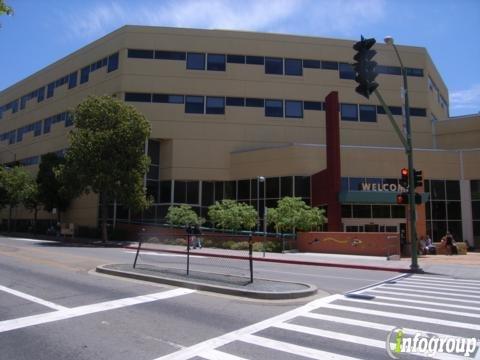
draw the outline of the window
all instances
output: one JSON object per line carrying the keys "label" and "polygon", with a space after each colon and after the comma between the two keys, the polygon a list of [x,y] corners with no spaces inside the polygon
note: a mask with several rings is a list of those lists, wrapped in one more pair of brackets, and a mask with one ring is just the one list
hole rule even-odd
{"label": "window", "polygon": [[426,109],[422,108],[416,108],[410,107],[410,115],[413,116],[426,117]]}
{"label": "window", "polygon": [[202,184],[202,196],[201,205],[204,206],[209,206],[213,204],[214,202],[214,184],[213,182],[203,181]]}
{"label": "window", "polygon": [[338,62],[330,61],[321,61],[322,69],[331,70],[338,70],[339,68]]}
{"label": "window", "polygon": [[185,101],[185,113],[190,113],[203,114],[204,112],[204,97],[202,96],[186,96]]}
{"label": "window", "polygon": [[154,57],[154,51],[152,50],[131,49],[128,49],[128,58],[134,58],[153,59]]}
{"label": "window", "polygon": [[47,98],[53,97],[54,93],[55,85],[55,83],[50,83],[49,85],[48,83],[47,90]]}
{"label": "window", "polygon": [[80,85],[81,84],[88,82],[89,78],[90,68],[90,66],[88,66],[81,69],[80,81]]}
{"label": "window", "polygon": [[254,98],[246,98],[246,106],[249,107],[264,107],[264,99]]}
{"label": "window", "polygon": [[415,68],[406,68],[407,77],[408,76],[423,77],[423,69]]}
{"label": "window", "polygon": [[321,68],[321,64],[320,60],[303,60],[303,68],[308,68],[319,69]]}
{"label": "window", "polygon": [[390,206],[388,205],[372,205],[372,217],[375,218],[389,218],[391,217],[390,212]]}
{"label": "window", "polygon": [[304,110],[314,110],[321,111],[322,109],[322,102],[306,101],[304,103]]}
{"label": "window", "polygon": [[185,203],[186,201],[186,190],[187,185],[185,181],[181,181],[175,180],[174,183],[174,203]]}
{"label": "window", "polygon": [[377,65],[376,68],[377,73],[380,74],[397,75],[401,75],[401,68],[396,66]]}
{"label": "window", "polygon": [[237,187],[238,189],[238,199],[241,200],[246,200],[250,199],[250,180],[239,180],[238,183]]}
{"label": "window", "polygon": [[42,87],[38,89],[38,93],[37,102],[40,102],[44,100],[45,94],[45,87]]}
{"label": "window", "polygon": [[227,55],[227,63],[231,63],[244,64],[246,60],[244,55]]}
{"label": "window", "polygon": [[182,95],[177,95],[157,94],[153,94],[152,98],[152,102],[160,103],[164,103],[183,104],[184,102],[184,96]]}
{"label": "window", "polygon": [[225,98],[221,97],[207,97],[206,108],[206,113],[209,114],[224,114],[225,112]]}
{"label": "window", "polygon": [[[108,64],[107,71],[108,73],[113,71],[117,69],[119,64],[119,54],[118,52],[113,54],[108,57]],[[88,82],[88,79],[87,80]]]}
{"label": "window", "polygon": [[340,63],[339,66],[339,75],[340,79],[355,79],[355,73],[353,68],[351,64],[345,63]]}
{"label": "window", "polygon": [[185,60],[186,58],[186,54],[185,52],[167,51],[162,51],[156,50],[154,56],[155,54],[155,59],[168,60]]}
{"label": "window", "polygon": [[189,181],[187,182],[186,183],[186,202],[189,204],[199,204],[199,182],[197,181]]}
{"label": "window", "polygon": [[172,182],[169,180],[165,181],[160,181],[160,202],[163,203],[171,203],[171,194]]}
{"label": "window", "polygon": [[68,89],[70,89],[76,87],[77,83],[77,72],[74,72],[70,74],[68,78]]}
{"label": "window", "polygon": [[341,119],[347,121],[358,121],[358,108],[356,104],[341,104]]}
{"label": "window", "polygon": [[265,116],[270,117],[283,117],[283,101],[281,100],[265,100]]}
{"label": "window", "polygon": [[258,56],[246,56],[246,64],[260,65],[264,65],[265,59],[264,57]]}
{"label": "window", "polygon": [[131,93],[127,92],[126,94],[125,92],[125,101],[138,102],[151,102],[151,94],[147,93]]}
{"label": "window", "polygon": [[370,218],[372,217],[371,210],[371,205],[354,205],[352,206],[353,212],[353,217],[356,218]]}
{"label": "window", "polygon": [[303,105],[302,101],[285,100],[285,117],[290,118],[303,118]]}
{"label": "window", "polygon": [[229,106],[245,106],[245,98],[237,97],[227,97],[226,100],[226,105]]}
{"label": "window", "polygon": [[285,75],[289,75],[302,76],[303,74],[302,60],[300,59],[285,59]]}
{"label": "window", "polygon": [[[391,110],[392,115],[402,115],[402,107],[393,106],[389,106],[390,112]],[[383,106],[377,106],[377,113],[380,114],[386,114],[384,108],[383,110]]]}
{"label": "window", "polygon": [[281,177],[281,192],[280,197],[292,196],[293,194],[293,177],[289,176],[285,176],[287,177]]}
{"label": "window", "polygon": [[276,177],[271,177],[273,178],[266,178],[266,184],[265,182],[266,192],[266,198],[279,198],[280,190],[280,178]]}
{"label": "window", "polygon": [[376,107],[373,105],[359,105],[360,121],[363,122],[375,122],[377,121],[376,112]]}
{"label": "window", "polygon": [[295,176],[295,185],[294,183],[295,192],[294,196],[299,197],[306,198],[310,196],[310,177],[308,176]]}
{"label": "window", "polygon": [[225,55],[219,54],[208,54],[207,57],[207,70],[216,71],[225,71],[226,69],[226,60]]}
{"label": "window", "polygon": [[203,53],[187,53],[187,69],[196,70],[205,70],[205,54]]}
{"label": "window", "polygon": [[283,60],[282,58],[278,58],[266,57],[265,60],[265,73],[268,74],[276,74],[283,75]]}

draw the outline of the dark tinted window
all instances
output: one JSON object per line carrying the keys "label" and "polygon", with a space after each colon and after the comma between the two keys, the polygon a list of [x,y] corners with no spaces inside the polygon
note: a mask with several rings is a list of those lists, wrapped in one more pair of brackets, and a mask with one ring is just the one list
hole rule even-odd
{"label": "dark tinted window", "polygon": [[313,68],[317,69],[321,68],[321,64],[320,60],[305,60],[304,58],[303,63],[303,68]]}
{"label": "dark tinted window", "polygon": [[291,196],[293,195],[293,177],[289,176],[285,177],[282,177],[281,180],[281,192],[280,197]]}
{"label": "dark tinted window", "polygon": [[295,176],[295,192],[294,196],[299,197],[309,197],[310,195],[310,177],[308,176]]}
{"label": "dark tinted window", "polygon": [[68,80],[68,88],[70,89],[76,87],[77,83],[77,79],[78,75],[77,72],[74,72],[70,74]]}
{"label": "dark tinted window", "polygon": [[158,94],[153,94],[152,99],[153,102],[162,103],[166,103],[183,104],[184,102],[184,96],[182,95],[176,95]]}
{"label": "dark tinted window", "polygon": [[185,203],[186,201],[186,182],[184,181],[179,181],[175,180],[174,185],[174,203]]}
{"label": "dark tinted window", "polygon": [[199,182],[197,181],[188,181],[186,184],[187,190],[187,196],[186,202],[189,204],[199,204]]}
{"label": "dark tinted window", "polygon": [[413,116],[426,117],[426,109],[422,108],[416,108],[410,107],[410,115]]}
{"label": "dark tinted window", "polygon": [[434,200],[443,200],[446,198],[445,189],[445,182],[442,180],[431,180],[430,183],[430,189],[431,199]]}
{"label": "dark tinted window", "polygon": [[285,116],[291,118],[303,118],[303,106],[302,101],[285,100]]}
{"label": "dark tinted window", "polygon": [[117,69],[119,64],[119,56],[118,52],[114,54],[113,54],[108,57],[108,64],[107,71],[108,73]]}
{"label": "dark tinted window", "polygon": [[236,198],[236,181],[225,181],[225,185],[224,190],[225,188],[224,197],[226,199],[230,199],[235,200]]}
{"label": "dark tinted window", "polygon": [[285,75],[289,75],[302,76],[303,74],[302,60],[300,59],[285,59]]}
{"label": "dark tinted window", "polygon": [[47,90],[47,96],[45,97],[49,98],[53,96],[54,95],[55,83],[50,83],[49,85],[48,83]]}
{"label": "dark tinted window", "polygon": [[375,122],[377,121],[376,114],[377,116],[376,110],[376,106],[372,105],[359,105],[360,121],[365,122]]}
{"label": "dark tinted window", "polygon": [[358,121],[358,108],[356,104],[341,104],[341,118],[342,120],[351,121]]}
{"label": "dark tinted window", "polygon": [[408,76],[424,77],[423,76],[423,69],[415,68],[406,68],[406,72]]}
{"label": "dark tinted window", "polygon": [[37,102],[40,102],[44,100],[45,94],[45,87],[42,87],[38,89],[38,93]]}
{"label": "dark tinted window", "polygon": [[264,107],[264,99],[254,98],[246,98],[246,106],[249,107]]}
{"label": "dark tinted window", "polygon": [[281,100],[265,100],[265,116],[270,117],[283,117],[283,101]]}
{"label": "dark tinted window", "polygon": [[[402,109],[401,107],[393,106],[389,106],[390,112],[391,110],[392,115],[402,115]],[[377,113],[380,114],[385,114],[385,112],[382,106],[377,106]]]}
{"label": "dark tinted window", "polygon": [[273,178],[267,178],[266,181],[266,198],[279,198],[280,192],[280,178],[276,177],[271,177]]}
{"label": "dark tinted window", "polygon": [[202,184],[202,206],[209,206],[213,204],[214,202],[214,183],[212,182],[203,181]]}
{"label": "dark tinted window", "polygon": [[216,71],[225,71],[226,67],[225,59],[225,55],[221,54],[208,54],[207,57],[207,70]]}
{"label": "dark tinted window", "polygon": [[283,60],[282,58],[278,58],[266,57],[265,60],[265,73],[268,74],[278,74],[283,75]]}
{"label": "dark tinted window", "polygon": [[128,49],[128,57],[131,58],[136,58],[153,59],[154,57],[154,51],[152,50],[132,49]]}
{"label": "dark tinted window", "polygon": [[86,82],[88,82],[89,78],[90,68],[90,66],[88,66],[81,69],[80,81],[80,84],[82,84]]}
{"label": "dark tinted window", "polygon": [[206,108],[206,113],[209,114],[224,114],[225,112],[225,98],[221,97],[207,97]]}
{"label": "dark tinted window", "polygon": [[338,67],[338,62],[330,61],[323,61],[321,62],[322,66],[322,69],[331,70],[338,70],[339,66]]}
{"label": "dark tinted window", "polygon": [[243,55],[227,55],[227,61],[228,63],[232,63],[245,64],[245,56]]}
{"label": "dark tinted window", "polygon": [[147,93],[131,93],[127,92],[126,94],[125,92],[125,101],[138,102],[151,102],[151,94]]}
{"label": "dark tinted window", "polygon": [[347,63],[340,63],[339,66],[339,77],[342,79],[355,79],[355,73],[353,68],[352,65],[351,65]]}
{"label": "dark tinted window", "polygon": [[171,201],[171,185],[172,185],[170,180],[166,180],[168,181],[160,181],[160,202],[163,203],[170,203]]}
{"label": "dark tinted window", "polygon": [[264,65],[264,62],[265,58],[260,56],[246,56],[246,64],[263,65]]}
{"label": "dark tinted window", "polygon": [[376,68],[377,73],[380,74],[399,75],[401,75],[401,68],[396,66],[377,65]]}
{"label": "dark tinted window", "polygon": [[388,205],[372,205],[372,217],[375,218],[389,218],[391,217],[390,212],[390,206]]}
{"label": "dark tinted window", "polygon": [[352,206],[353,212],[353,217],[356,218],[370,218],[372,217],[371,210],[371,205],[354,205]]}
{"label": "dark tinted window", "polygon": [[238,199],[241,200],[246,199],[250,199],[250,180],[239,180],[238,183]]}
{"label": "dark tinted window", "polygon": [[451,180],[447,180],[446,183],[446,198],[449,200],[460,200],[460,185],[458,181]]}
{"label": "dark tinted window", "polygon": [[226,100],[226,105],[229,106],[245,106],[245,98],[237,97],[227,97]]}
{"label": "dark tinted window", "polygon": [[186,96],[185,99],[185,112],[188,113],[196,113],[203,114],[204,112],[204,97],[202,96]]}
{"label": "dark tinted window", "polygon": [[322,110],[322,102],[306,101],[304,103],[304,109],[307,110],[318,110],[318,111]]}
{"label": "dark tinted window", "polygon": [[185,60],[186,58],[186,54],[185,52],[167,51],[161,51],[157,50],[156,52],[155,50],[155,59],[172,60]]}
{"label": "dark tinted window", "polygon": [[187,53],[187,69],[200,70],[204,70],[205,68],[205,54],[203,53]]}

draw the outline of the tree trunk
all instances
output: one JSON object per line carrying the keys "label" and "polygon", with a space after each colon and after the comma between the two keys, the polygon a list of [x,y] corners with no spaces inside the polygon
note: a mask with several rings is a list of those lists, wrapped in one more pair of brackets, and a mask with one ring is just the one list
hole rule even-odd
{"label": "tree trunk", "polygon": [[11,226],[12,214],[12,206],[13,205],[9,204],[9,211],[8,226],[8,232],[12,231],[11,230]]}
{"label": "tree trunk", "polygon": [[108,211],[108,200],[106,195],[105,192],[102,196],[101,210],[102,212],[102,241],[105,243],[108,239],[107,225]]}
{"label": "tree trunk", "polygon": [[34,214],[33,231],[33,235],[36,236],[37,232],[37,223],[38,213],[38,209],[37,205],[34,209]]}

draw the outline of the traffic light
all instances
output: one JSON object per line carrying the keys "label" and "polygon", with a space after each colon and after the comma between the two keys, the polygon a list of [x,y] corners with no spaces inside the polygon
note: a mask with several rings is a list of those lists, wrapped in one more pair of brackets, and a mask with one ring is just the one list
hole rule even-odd
{"label": "traffic light", "polygon": [[355,62],[353,66],[355,73],[355,81],[360,85],[356,87],[355,91],[368,99],[370,94],[375,91],[375,90],[379,85],[374,81],[377,75],[376,69],[377,63],[371,59],[376,55],[376,51],[370,49],[376,42],[375,38],[365,39],[361,35],[361,40],[353,45],[353,49],[357,51],[357,53],[354,57]]}
{"label": "traffic light", "polygon": [[422,171],[420,170],[414,170],[414,185],[415,187],[419,187],[423,186],[423,180]]}
{"label": "traffic light", "polygon": [[405,188],[407,188],[409,184],[409,172],[407,168],[402,168],[401,171],[400,185]]}
{"label": "traffic light", "polygon": [[[396,203],[400,205],[408,205],[409,203],[409,196],[408,192],[405,192],[397,194],[396,199]],[[422,198],[421,194],[417,193],[415,193],[415,204],[421,204],[422,202]]]}

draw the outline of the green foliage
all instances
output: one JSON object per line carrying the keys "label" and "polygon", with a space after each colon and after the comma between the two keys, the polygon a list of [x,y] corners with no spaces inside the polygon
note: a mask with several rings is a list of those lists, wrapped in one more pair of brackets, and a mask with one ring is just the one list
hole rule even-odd
{"label": "green foliage", "polygon": [[107,238],[106,229],[106,222],[108,201],[115,199],[123,205],[129,207],[135,212],[148,208],[151,203],[147,197],[144,185],[144,177],[149,165],[149,160],[145,153],[145,142],[148,138],[150,133],[149,123],[134,107],[109,96],[90,96],[77,106],[73,114],[75,127],[70,136],[70,147],[66,154],[65,164],[60,166],[60,173],[63,184],[68,184],[68,192],[77,195],[91,191],[102,195],[102,235],[104,242]]}
{"label": "green foliage", "polygon": [[267,222],[274,225],[278,233],[279,232],[295,232],[297,229],[309,231],[315,229],[326,221],[323,209],[313,208],[309,207],[301,198],[289,197],[285,197],[278,201],[277,208],[268,209],[267,214]]}
{"label": "green foliage", "polygon": [[45,210],[50,211],[55,208],[57,209],[57,214],[67,209],[72,199],[72,194],[68,193],[67,189],[62,182],[62,180],[59,176],[58,171],[61,165],[65,164],[65,159],[53,153],[47,153],[49,154],[42,155],[36,179],[39,191],[39,200],[43,205]]}
{"label": "green foliage", "polygon": [[25,199],[32,193],[34,185],[34,180],[30,173],[27,172],[24,168],[16,166],[17,167],[10,168],[0,167],[0,178],[1,198],[0,203],[2,207],[7,205],[14,207],[24,202]]}
{"label": "green foliage", "polygon": [[257,211],[251,206],[244,203],[238,203],[233,200],[222,200],[221,202],[217,202],[209,207],[208,216],[215,225],[217,227],[221,229],[232,230],[236,231],[239,230],[250,230],[255,227],[257,219]]}
{"label": "green foliage", "polygon": [[188,205],[181,205],[179,206],[170,206],[167,213],[166,218],[169,224],[173,225],[182,226],[200,225],[203,223],[203,219],[199,218],[196,212]]}
{"label": "green foliage", "polygon": [[12,7],[6,4],[4,0],[0,0],[0,15],[13,15],[14,12]]}

